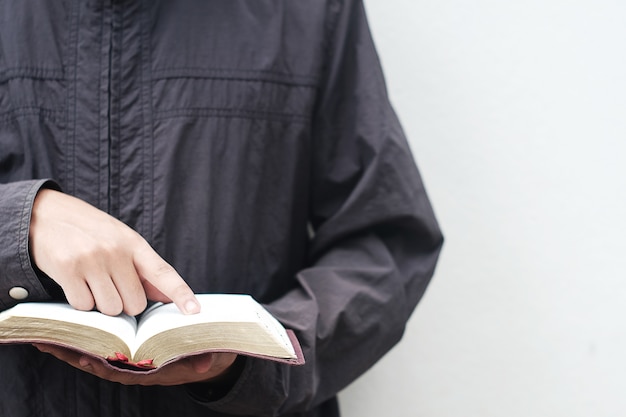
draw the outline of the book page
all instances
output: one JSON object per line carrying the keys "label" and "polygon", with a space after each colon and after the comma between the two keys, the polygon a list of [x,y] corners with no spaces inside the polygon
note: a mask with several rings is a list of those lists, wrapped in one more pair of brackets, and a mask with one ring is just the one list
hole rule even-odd
{"label": "book page", "polygon": [[76,310],[69,305],[64,303],[34,303],[21,303],[6,311],[0,314],[0,320],[6,317],[25,317],[63,321],[89,327],[98,328],[108,333],[114,334],[124,341],[130,346],[135,337],[136,329],[136,322],[135,318],[124,314],[114,317],[105,315],[96,311],[82,311]]}
{"label": "book page", "polygon": [[138,325],[135,345],[129,345],[133,354],[140,345],[151,337],[164,331],[185,326],[211,322],[222,323],[252,322],[261,324],[278,344],[282,345],[288,351],[295,355],[295,352],[283,327],[277,320],[249,295],[231,294],[200,294],[196,296],[201,305],[201,313],[190,315],[183,315],[174,304],[156,305],[152,307],[144,313]]}

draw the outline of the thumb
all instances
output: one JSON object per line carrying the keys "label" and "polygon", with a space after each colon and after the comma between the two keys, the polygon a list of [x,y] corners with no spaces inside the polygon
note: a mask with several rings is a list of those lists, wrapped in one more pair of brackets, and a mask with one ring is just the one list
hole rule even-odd
{"label": "thumb", "polygon": [[213,359],[214,355],[212,353],[208,353],[190,357],[189,360],[194,371],[199,374],[204,374],[208,372],[211,368],[213,364]]}

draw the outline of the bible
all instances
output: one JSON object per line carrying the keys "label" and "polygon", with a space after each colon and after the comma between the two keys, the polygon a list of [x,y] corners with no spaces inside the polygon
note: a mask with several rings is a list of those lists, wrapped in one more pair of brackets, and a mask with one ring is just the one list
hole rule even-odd
{"label": "bible", "polygon": [[90,355],[122,370],[134,372],[152,372],[165,365],[182,358],[203,353],[216,352],[229,352],[296,365],[304,364],[304,359],[300,346],[293,332],[284,328],[269,312],[249,295],[229,294],[197,294],[202,312],[192,315],[183,315],[174,304],[157,303],[146,310],[138,319],[129,315],[108,316],[96,311],[79,311],[64,303],[52,303],[44,302],[22,303],[0,313],[0,344],[15,343],[47,343],[66,347]]}

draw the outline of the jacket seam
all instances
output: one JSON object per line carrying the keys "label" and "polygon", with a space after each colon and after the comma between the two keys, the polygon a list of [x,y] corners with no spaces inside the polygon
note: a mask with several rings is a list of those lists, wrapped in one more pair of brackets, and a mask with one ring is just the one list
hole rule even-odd
{"label": "jacket seam", "polygon": [[103,188],[101,160],[102,160],[103,148],[102,137],[103,121],[101,116],[103,95],[102,91],[103,85],[102,77],[103,69],[103,60],[108,60],[108,57],[103,53],[105,41],[105,17],[104,14],[99,17],[99,46],[100,55],[98,61],[98,84],[96,101],[98,106],[97,129],[98,134],[97,147],[97,176],[98,180],[96,181],[97,193],[97,198],[98,204],[102,206],[103,197]]}
{"label": "jacket seam", "polygon": [[257,82],[269,84],[282,85],[307,88],[313,89],[317,89],[319,86],[315,83],[294,82],[286,80],[285,81],[265,79],[259,77],[255,78],[234,77],[218,76],[207,76],[185,75],[173,75],[173,76],[153,78],[154,82],[167,80],[180,79],[196,79],[220,81],[245,82]]}
{"label": "jacket seam", "polygon": [[314,76],[298,75],[262,70],[253,70],[205,69],[189,67],[181,67],[169,69],[161,69],[153,71],[154,81],[158,81],[168,79],[206,79],[224,81],[230,80],[234,81],[261,82],[278,84],[293,85],[312,88],[318,88],[319,78]]}
{"label": "jacket seam", "polygon": [[152,88],[151,57],[149,26],[147,15],[146,1],[140,1],[140,32],[139,43],[141,62],[139,75],[141,92],[140,96],[142,113],[142,128],[143,136],[142,161],[144,173],[144,181],[142,182],[143,192],[142,196],[143,204],[145,208],[143,220],[143,233],[145,238],[152,242],[154,238],[154,163],[154,154],[153,131],[154,127],[153,110],[151,99]]}
{"label": "jacket seam", "polygon": [[69,28],[67,53],[68,53],[67,71],[71,71],[71,75],[68,74],[66,121],[66,128],[65,143],[63,144],[64,152],[64,169],[61,174],[61,181],[65,180],[66,191],[70,194],[74,194],[76,187],[76,179],[74,173],[75,168],[76,146],[77,112],[77,104],[78,62],[80,5],[78,2],[74,2],[68,18],[68,26]]}
{"label": "jacket seam", "polygon": [[20,106],[22,107],[17,107],[5,112],[0,113],[0,121],[5,122],[27,117],[36,116],[55,121],[62,121],[63,110],[52,109],[35,106]]}
{"label": "jacket seam", "polygon": [[6,68],[0,71],[0,84],[6,83],[11,80],[16,79],[29,79],[52,80],[65,80],[65,74],[62,68],[29,67],[24,67],[16,67]]}
{"label": "jacket seam", "polygon": [[[110,106],[109,118],[111,125],[111,129],[109,137],[109,188],[108,193],[109,213],[119,217],[121,213],[122,203],[122,157],[124,149],[124,130],[122,124],[122,111],[124,103],[124,81],[123,77],[125,36],[125,6],[123,2],[111,2],[111,25],[109,29],[111,33],[111,44],[109,69],[110,75],[110,90],[109,94]],[[116,22],[120,27],[115,27]]]}
{"label": "jacket seam", "polygon": [[319,78],[313,75],[291,73],[287,72],[267,69],[256,69],[234,68],[219,67],[211,68],[192,66],[176,66],[174,67],[164,67],[154,70],[155,73],[186,70],[187,71],[197,71],[205,73],[232,73],[230,74],[243,73],[255,74],[257,73],[295,78],[314,80]]}
{"label": "jacket seam", "polygon": [[257,120],[264,120],[268,119],[282,121],[306,123],[310,120],[310,116],[290,113],[278,113],[266,111],[258,111],[242,109],[212,108],[196,108],[172,109],[155,111],[155,119],[163,119],[183,117],[218,118],[237,118]]}

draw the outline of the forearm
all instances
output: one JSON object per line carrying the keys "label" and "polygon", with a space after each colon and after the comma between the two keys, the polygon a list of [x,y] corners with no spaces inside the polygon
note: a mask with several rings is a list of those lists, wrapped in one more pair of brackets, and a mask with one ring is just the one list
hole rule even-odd
{"label": "forearm", "polygon": [[389,146],[380,152],[351,194],[332,216],[319,223],[311,245],[310,264],[296,275],[294,288],[283,296],[265,306],[287,327],[295,330],[302,345],[306,362],[303,367],[292,367],[256,360],[249,360],[238,382],[224,398],[206,406],[222,412],[239,415],[271,415],[302,412],[312,409],[335,395],[369,368],[401,338],[408,318],[423,295],[435,269],[443,238],[418,174],[409,155],[401,147]]}
{"label": "forearm", "polygon": [[[424,292],[433,272],[441,246],[441,237],[435,228],[432,234],[425,235],[417,230],[403,230],[399,228],[394,231],[351,237],[319,259],[315,265],[300,272],[297,278],[299,286],[283,297],[266,306],[285,326],[296,330],[307,362],[303,367],[292,367],[250,358],[239,380],[229,394],[207,406],[218,411],[240,415],[268,415],[305,412],[334,396],[369,368],[401,338],[407,319]],[[418,236],[429,242],[414,246]]]}

